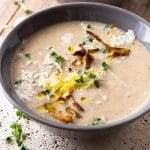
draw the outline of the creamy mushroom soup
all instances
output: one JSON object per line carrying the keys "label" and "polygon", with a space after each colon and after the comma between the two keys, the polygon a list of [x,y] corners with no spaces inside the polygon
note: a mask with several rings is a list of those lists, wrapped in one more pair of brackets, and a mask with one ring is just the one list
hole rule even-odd
{"label": "creamy mushroom soup", "polygon": [[150,56],[148,52],[140,42],[136,39],[133,31],[129,30],[125,32],[121,30],[114,25],[105,24],[96,22],[76,21],[71,22],[65,22],[50,26],[37,32],[27,39],[24,39],[18,49],[13,60],[11,74],[14,88],[18,96],[28,107],[44,117],[58,121],[58,122],[71,123],[78,125],[98,125],[106,123],[126,117],[134,112],[142,106],[148,99],[150,92],[150,84],[149,80],[150,76]]}

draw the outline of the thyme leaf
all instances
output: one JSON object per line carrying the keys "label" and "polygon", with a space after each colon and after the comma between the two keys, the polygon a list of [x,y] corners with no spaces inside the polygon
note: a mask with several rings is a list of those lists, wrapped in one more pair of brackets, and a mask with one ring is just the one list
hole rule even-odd
{"label": "thyme leaf", "polygon": [[116,26],[112,24],[107,24],[105,25],[103,30],[106,31],[111,30],[109,29],[114,29]]}
{"label": "thyme leaf", "polygon": [[6,139],[6,143],[9,144],[14,140],[15,140],[15,143],[16,141],[18,147],[19,147],[20,150],[26,150],[26,147],[24,145],[24,143],[23,143],[26,138],[27,134],[26,135],[22,129],[22,127],[20,123],[16,122],[12,123],[14,124],[11,124],[10,128],[12,129],[12,135],[7,137]]}
{"label": "thyme leaf", "polygon": [[14,4],[16,5],[20,5],[20,6],[25,14],[27,14],[27,15],[31,13],[32,12],[22,1],[18,0],[14,0]]}
{"label": "thyme leaf", "polygon": [[16,85],[21,84],[23,80],[19,79],[21,80],[16,80],[14,84]]}
{"label": "thyme leaf", "polygon": [[23,118],[29,120],[31,119],[23,113],[21,111],[17,110],[16,113],[16,114],[19,118]]}
{"label": "thyme leaf", "polygon": [[25,53],[25,57],[29,58],[30,60],[31,58],[31,54],[27,53],[26,55]]}
{"label": "thyme leaf", "polygon": [[101,64],[103,69],[106,70],[110,67],[109,66],[104,60],[102,63],[103,64]]}
{"label": "thyme leaf", "polygon": [[90,124],[91,125],[93,126],[96,125],[104,124],[104,121],[100,118],[94,118]]}
{"label": "thyme leaf", "polygon": [[11,144],[13,140],[12,137],[13,136],[8,136],[8,138],[7,136],[5,140],[6,144]]}
{"label": "thyme leaf", "polygon": [[84,83],[84,79],[82,75],[81,76],[80,78],[75,80],[77,82],[75,83],[82,84]]}
{"label": "thyme leaf", "polygon": [[60,64],[64,62],[65,60],[62,56],[58,54],[54,51],[53,52],[52,47],[51,47],[47,50],[49,50],[49,54],[52,59],[57,63]]}

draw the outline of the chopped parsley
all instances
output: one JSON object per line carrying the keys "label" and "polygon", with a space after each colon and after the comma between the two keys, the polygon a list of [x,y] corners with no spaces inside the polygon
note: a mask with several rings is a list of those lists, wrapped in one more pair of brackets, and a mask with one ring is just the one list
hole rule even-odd
{"label": "chopped parsley", "polygon": [[10,128],[12,129],[12,136],[7,137],[6,139],[6,143],[9,144],[14,140],[16,141],[17,145],[18,146],[20,150],[25,150],[26,149],[23,143],[26,138],[27,134],[26,134],[23,132],[21,124],[17,122],[16,122],[12,124],[11,124]]}
{"label": "chopped parsley", "polygon": [[87,26],[87,29],[91,29],[92,27],[89,23]]}
{"label": "chopped parsley", "polygon": [[13,141],[12,136],[8,136],[7,138],[6,136],[5,142],[6,140],[6,144],[11,144]]}
{"label": "chopped parsley", "polygon": [[104,60],[104,63],[103,61],[101,65],[104,70],[106,70],[110,67],[109,66]]}
{"label": "chopped parsley", "polygon": [[83,46],[87,43],[84,41],[83,42],[79,44],[79,46]]}
{"label": "chopped parsley", "polygon": [[84,79],[82,75],[81,76],[79,79],[75,80],[77,84],[83,84],[84,83]]}
{"label": "chopped parsley", "polygon": [[95,79],[96,77],[97,76],[93,73],[90,73],[89,76],[91,79]]}
{"label": "chopped parsley", "polygon": [[21,84],[23,80],[19,79],[21,80],[16,80],[14,84],[16,85]]}
{"label": "chopped parsley", "polygon": [[31,54],[28,53],[24,55],[25,57],[31,59]]}
{"label": "chopped parsley", "polygon": [[100,79],[99,81],[94,73],[90,73],[89,76],[91,79],[94,79],[94,83],[97,88],[101,87],[100,86]]}
{"label": "chopped parsley", "polygon": [[114,29],[116,26],[112,24],[107,24],[105,25],[103,30],[106,31],[111,30],[109,29]]}
{"label": "chopped parsley", "polygon": [[94,29],[92,25],[88,24],[87,24],[86,29],[87,27],[87,31],[88,30]]}
{"label": "chopped parsley", "polygon": [[48,89],[43,90],[42,92],[38,93],[38,97],[42,97],[50,94],[50,90]]}
{"label": "chopped parsley", "polygon": [[70,73],[72,70],[72,68],[70,67],[68,69]]}
{"label": "chopped parsley", "polygon": [[108,53],[108,49],[106,48],[101,48],[100,51],[105,54],[107,51]]}
{"label": "chopped parsley", "polygon": [[97,118],[93,119],[91,123],[89,124],[93,126],[95,125],[99,125],[104,123],[101,118]]}
{"label": "chopped parsley", "polygon": [[40,93],[43,93],[41,94],[47,95],[51,92],[47,89],[46,89]]}
{"label": "chopped parsley", "polygon": [[49,50],[49,54],[52,59],[57,63],[60,64],[64,62],[65,60],[65,59],[54,51],[53,52],[52,47],[51,47],[47,50]]}
{"label": "chopped parsley", "polygon": [[95,79],[94,82],[95,85],[98,89],[100,86],[100,80]]}
{"label": "chopped parsley", "polygon": [[23,118],[29,120],[31,119],[23,113],[21,111],[17,110],[16,113],[16,114],[19,118]]}
{"label": "chopped parsley", "polygon": [[92,37],[88,36],[87,35],[87,39],[89,42],[93,42],[94,39]]}

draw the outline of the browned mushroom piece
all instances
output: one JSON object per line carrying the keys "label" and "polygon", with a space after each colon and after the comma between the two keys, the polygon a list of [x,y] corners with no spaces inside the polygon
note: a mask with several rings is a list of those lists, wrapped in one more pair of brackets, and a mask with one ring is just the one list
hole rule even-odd
{"label": "browned mushroom piece", "polygon": [[44,105],[45,109],[48,110],[49,114],[55,118],[63,122],[68,123],[72,122],[72,119],[73,115],[69,114],[70,115],[62,114],[62,112],[56,110],[56,108],[51,104],[47,103],[45,104]]}
{"label": "browned mushroom piece", "polygon": [[114,57],[121,56],[125,56],[129,55],[130,51],[129,49],[125,48],[120,48],[112,47],[108,44],[103,41],[99,36],[94,33],[90,31],[88,31],[86,32],[98,41],[104,44],[106,48],[107,48],[109,53],[112,53],[110,54]]}
{"label": "browned mushroom piece", "polygon": [[71,102],[78,110],[83,111],[84,111],[83,107],[81,106],[80,105],[71,94],[70,96],[69,94],[68,99],[70,99]]}
{"label": "browned mushroom piece", "polygon": [[85,49],[81,49],[81,50],[76,51],[72,54],[75,56],[79,56],[83,57],[85,55],[86,51]]}
{"label": "browned mushroom piece", "polygon": [[110,53],[112,53],[113,58],[114,57],[121,56],[125,56],[129,55],[130,51],[129,49],[123,48],[111,48]]}
{"label": "browned mushroom piece", "polygon": [[90,53],[90,54],[98,52],[100,50],[97,48],[95,49],[88,49],[88,53]]}
{"label": "browned mushroom piece", "polygon": [[60,99],[59,97],[57,101],[61,101],[66,102],[66,99],[62,97],[60,97]]}
{"label": "browned mushroom piece", "polygon": [[89,69],[93,60],[93,57],[88,53],[87,52],[83,58],[84,63],[85,61],[85,68],[88,69]]}
{"label": "browned mushroom piece", "polygon": [[66,112],[71,113],[69,114],[73,114],[71,115],[77,118],[81,118],[82,117],[78,112],[73,109],[69,107],[67,107],[66,110]]}
{"label": "browned mushroom piece", "polygon": [[49,112],[51,115],[57,119],[66,123],[68,123],[72,122],[72,116],[68,115],[65,115],[58,111],[54,112],[56,113],[52,112],[54,113]]}
{"label": "browned mushroom piece", "polygon": [[87,33],[88,34],[94,38],[98,41],[105,45],[108,50],[110,49],[110,46],[102,40],[99,36],[94,33],[90,31],[86,31]]}
{"label": "browned mushroom piece", "polygon": [[83,64],[82,57],[79,57],[72,62],[72,66],[78,66]]}

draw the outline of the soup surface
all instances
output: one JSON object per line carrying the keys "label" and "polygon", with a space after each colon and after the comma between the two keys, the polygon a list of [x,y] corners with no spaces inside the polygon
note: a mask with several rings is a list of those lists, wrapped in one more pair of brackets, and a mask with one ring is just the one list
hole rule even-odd
{"label": "soup surface", "polygon": [[150,74],[150,56],[148,52],[140,42],[135,39],[134,33],[131,29],[126,32],[119,29],[114,25],[110,25],[96,22],[76,21],[71,22],[65,22],[50,26],[37,32],[27,39],[23,40],[14,57],[12,64],[11,76],[15,91],[19,97],[30,109],[47,118],[66,123],[73,123],[79,125],[96,125],[105,123],[123,118],[134,112],[142,106],[148,99],[150,92],[150,84],[149,80]]}

